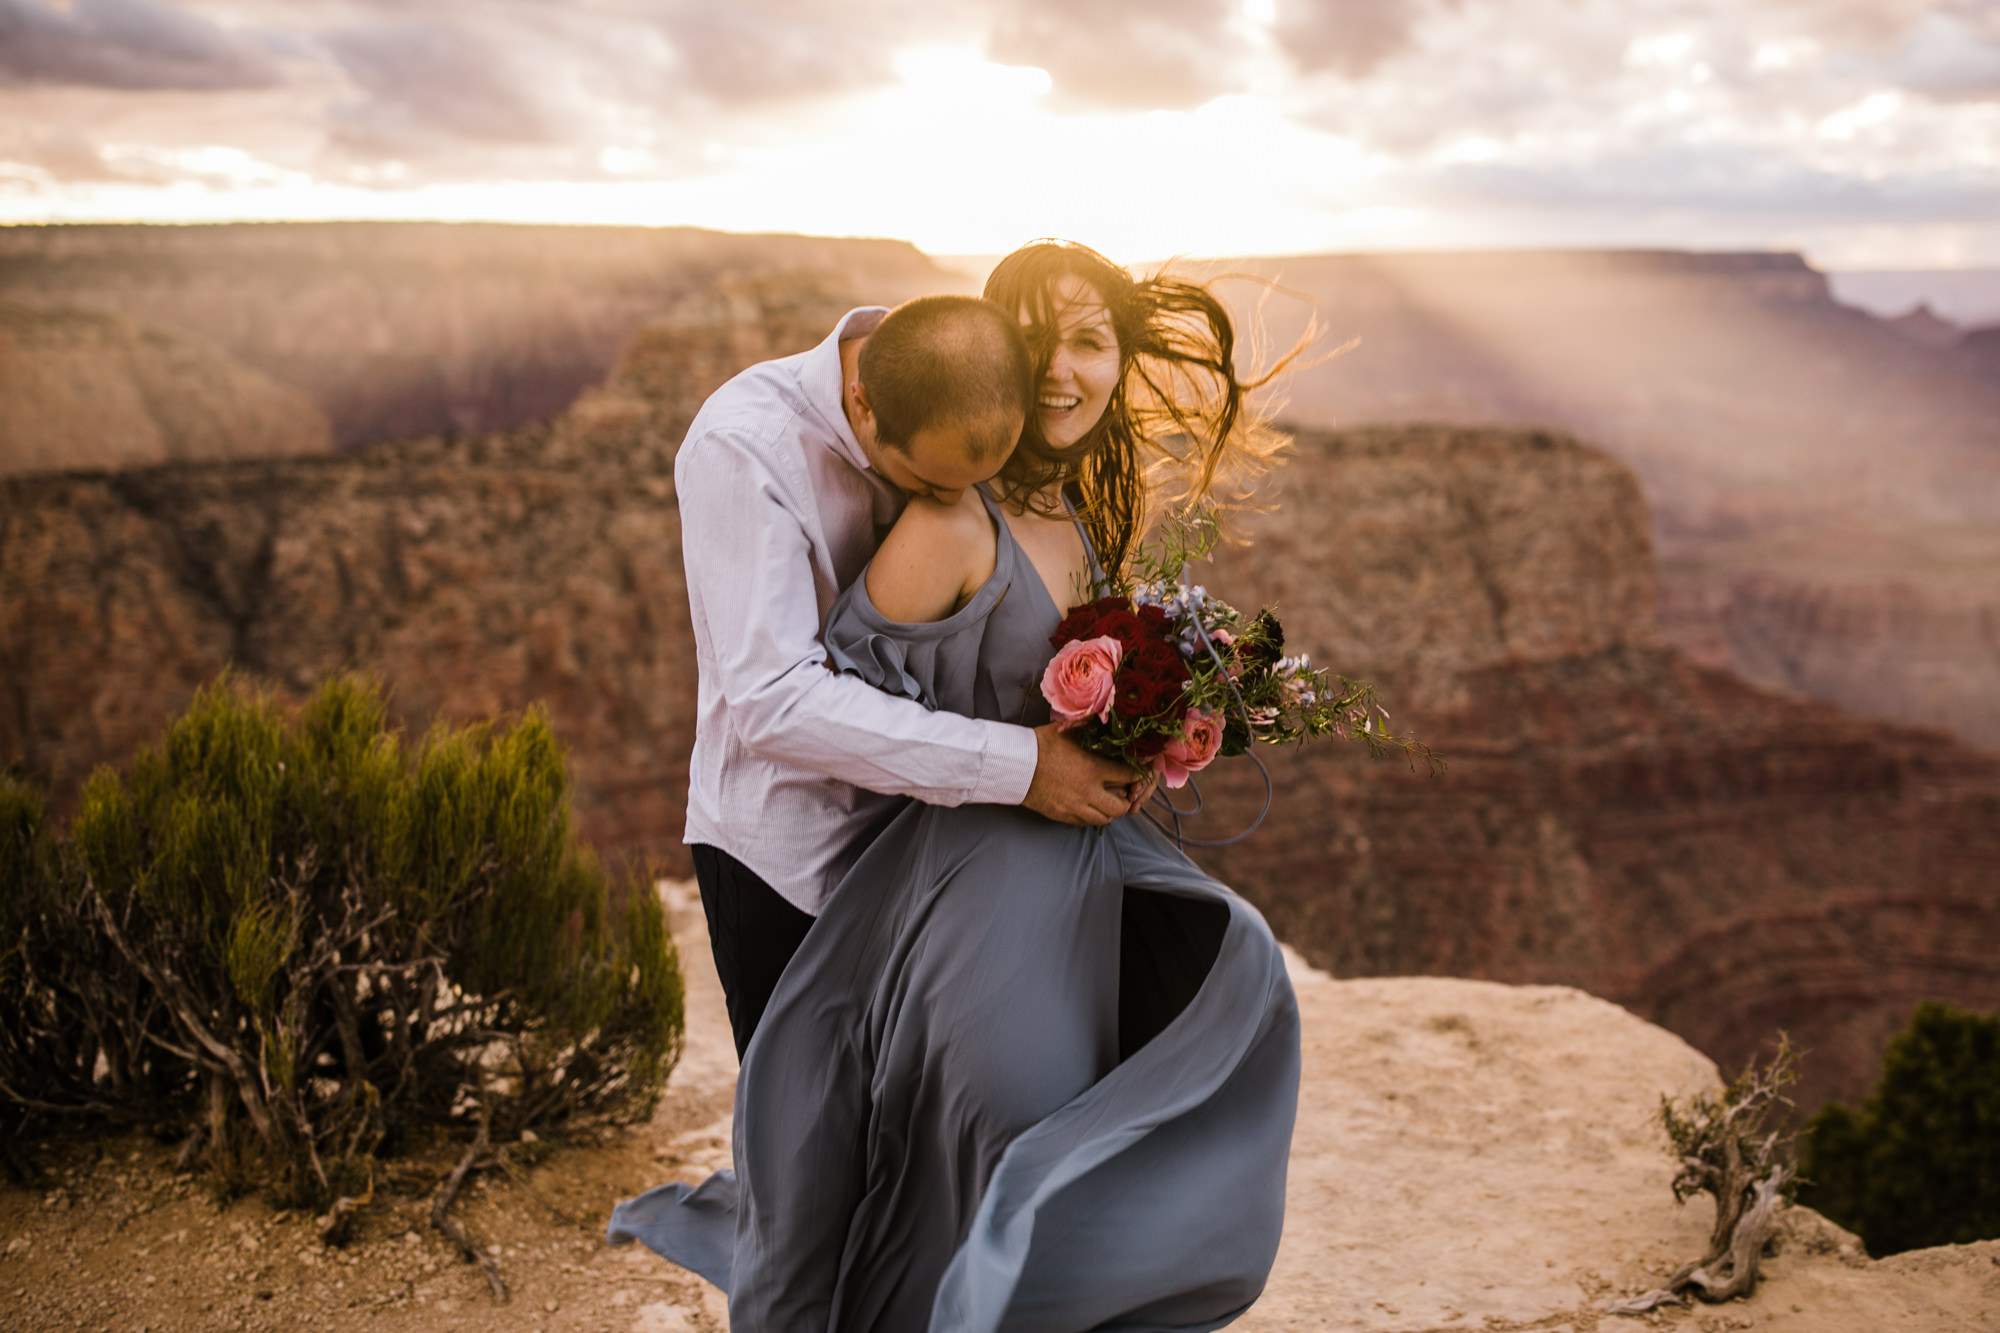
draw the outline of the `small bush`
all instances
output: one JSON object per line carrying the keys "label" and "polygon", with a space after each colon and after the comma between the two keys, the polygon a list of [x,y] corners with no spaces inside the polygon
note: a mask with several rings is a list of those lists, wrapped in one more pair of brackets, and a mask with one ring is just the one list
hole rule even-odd
{"label": "small bush", "polygon": [[101,769],[87,784],[67,845],[51,846],[36,801],[16,784],[0,791],[0,829],[11,949],[0,969],[0,995],[43,1019],[0,1050],[0,1094],[24,1111],[71,1108],[191,1121],[210,1166],[225,1184],[269,1183],[283,1202],[318,1208],[362,1186],[372,1157],[422,1126],[479,1118],[498,1136],[586,1115],[648,1112],[681,1049],[682,979],[657,898],[643,878],[613,886],[572,836],[561,750],[539,709],[507,725],[435,729],[412,751],[388,722],[380,689],[349,677],[325,684],[293,715],[268,696],[226,679],[205,691],[123,775]]}
{"label": "small bush", "polygon": [[1860,1111],[1831,1102],[1809,1121],[1805,1139],[1801,1200],[1861,1236],[1871,1254],[1880,1256],[1923,1247],[2000,1238],[2000,1016],[1970,1013],[1929,1001],[1917,1007],[1907,1030],[1890,1040],[1878,1086]]}
{"label": "small bush", "polygon": [[1640,1315],[1691,1295],[1711,1304],[1748,1296],[1756,1290],[1763,1247],[1779,1212],[1786,1206],[1796,1175],[1792,1159],[1793,1138],[1781,1125],[1792,1104],[1785,1091],[1797,1081],[1799,1057],[1782,1031],[1767,1062],[1752,1061],[1719,1097],[1703,1092],[1679,1099],[1661,1096],[1660,1122],[1679,1168],[1671,1184],[1677,1205],[1705,1192],[1715,1201],[1715,1220],[1706,1254],[1678,1269],[1654,1290],[1609,1304],[1607,1313]]}

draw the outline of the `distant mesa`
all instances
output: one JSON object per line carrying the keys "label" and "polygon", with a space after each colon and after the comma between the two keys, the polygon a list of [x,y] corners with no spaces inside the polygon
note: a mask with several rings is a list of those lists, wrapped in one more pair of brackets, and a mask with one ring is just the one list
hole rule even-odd
{"label": "distant mesa", "polygon": [[1976,371],[1996,386],[2000,386],[2000,324],[1972,329],[1964,334],[1957,348]]}
{"label": "distant mesa", "polygon": [[69,308],[34,308],[0,302],[0,473],[127,467],[179,462],[324,453],[330,448],[329,426],[321,412],[304,396],[197,339],[107,313]]}
{"label": "distant mesa", "polygon": [[[1967,577],[1960,552],[2000,549],[2000,334],[1974,332],[1952,347],[1926,346],[1905,327],[1835,301],[1826,278],[1795,255],[1623,251],[1315,256],[1215,262],[1213,271],[1257,274],[1277,287],[1236,284],[1234,291],[1265,313],[1273,343],[1283,347],[1312,314],[1334,343],[1358,336],[1355,350],[1288,379],[1278,390],[1289,419],[1317,427],[1417,421],[1565,429],[1615,455],[1638,474],[1660,555],[1661,629],[1708,665],[1870,715],[1945,728],[2000,749],[2000,582]],[[1831,563],[1781,558],[1779,550],[1828,551]],[[1871,567],[1869,552],[1895,552],[1893,560]]]}
{"label": "distant mesa", "polygon": [[1956,324],[1937,315],[1926,302],[1904,315],[1888,319],[1886,323],[1900,335],[1922,346],[1941,349],[1954,346],[1962,340],[1966,331]]}

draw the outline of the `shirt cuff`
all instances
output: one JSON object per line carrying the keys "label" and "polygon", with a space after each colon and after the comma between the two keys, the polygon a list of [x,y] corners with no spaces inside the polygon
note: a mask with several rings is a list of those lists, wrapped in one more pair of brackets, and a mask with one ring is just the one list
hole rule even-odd
{"label": "shirt cuff", "polygon": [[990,722],[978,780],[969,798],[970,803],[989,803],[1013,806],[1021,804],[1030,789],[1038,761],[1038,743],[1035,731],[1027,727]]}

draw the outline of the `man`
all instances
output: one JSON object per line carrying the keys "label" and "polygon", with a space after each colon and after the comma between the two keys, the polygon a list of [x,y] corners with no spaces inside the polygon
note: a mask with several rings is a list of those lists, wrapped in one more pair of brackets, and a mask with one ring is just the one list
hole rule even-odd
{"label": "man", "polygon": [[1034,730],[929,710],[828,670],[819,629],[836,594],[859,575],[908,495],[947,500],[998,473],[1020,435],[1033,395],[1031,360],[1014,316],[982,300],[948,296],[851,311],[818,348],[748,369],[717,391],[696,417],[676,459],[675,474],[698,670],[698,711],[686,829],[739,1055],[745,1050],[774,987],[833,886],[904,795],[938,805],[986,802],[1022,805],[1062,822],[1100,826],[1129,811],[1126,767],[1088,754],[1050,725]]}

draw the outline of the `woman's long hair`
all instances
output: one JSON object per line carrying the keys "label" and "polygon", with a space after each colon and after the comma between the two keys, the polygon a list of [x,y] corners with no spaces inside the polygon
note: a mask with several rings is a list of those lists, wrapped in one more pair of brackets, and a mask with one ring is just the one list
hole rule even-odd
{"label": "woman's long hair", "polygon": [[987,279],[983,295],[1008,311],[1025,312],[1038,383],[1055,353],[1061,314],[1054,288],[1064,276],[1076,276],[1103,300],[1118,341],[1119,377],[1101,419],[1079,443],[1059,451],[1042,437],[1037,414],[1031,412],[1020,444],[995,482],[1003,499],[1054,517],[1064,515],[1058,488],[1069,487],[1106,572],[1116,576],[1146,526],[1152,503],[1178,508],[1221,496],[1237,499],[1287,441],[1245,401],[1249,392],[1267,384],[1299,358],[1312,331],[1262,375],[1243,380],[1235,369],[1236,332],[1226,307],[1202,284],[1160,274],[1137,279],[1098,253],[1075,243],[1044,239],[1021,248],[1004,258]]}

